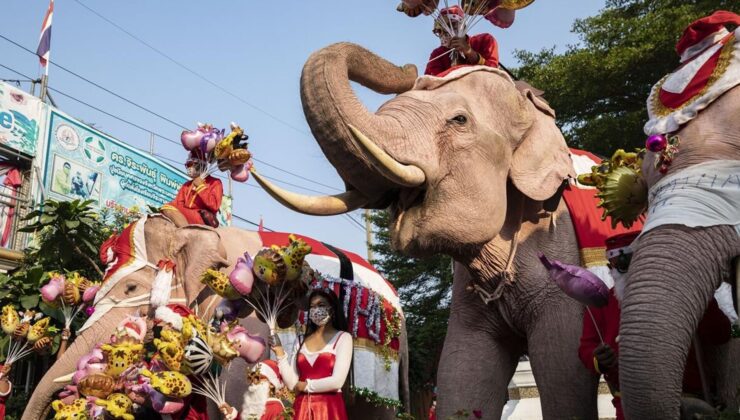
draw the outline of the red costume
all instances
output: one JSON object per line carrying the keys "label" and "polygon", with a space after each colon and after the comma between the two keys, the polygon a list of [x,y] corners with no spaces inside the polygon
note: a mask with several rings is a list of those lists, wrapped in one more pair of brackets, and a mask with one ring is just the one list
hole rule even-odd
{"label": "red costume", "polygon": [[[294,405],[295,415],[294,420],[346,420],[347,416],[342,393],[338,390],[333,392],[315,393],[299,393],[296,397]],[[310,362],[304,353],[304,349],[298,353],[296,363],[299,374],[299,381],[306,382],[330,377],[334,374],[335,361],[337,357],[335,353],[339,338],[346,333],[340,332],[335,339],[330,351],[323,351],[317,355],[313,363]]]}
{"label": "red costume", "polygon": [[223,187],[220,180],[211,176],[207,176],[201,186],[195,187],[192,180],[185,182],[179,190],[175,200],[163,206],[162,210],[176,210],[180,212],[190,224],[206,224],[200,212],[204,210],[212,213],[214,219],[220,208],[223,195]]}
{"label": "red costume", "polygon": [[[6,410],[6,402],[9,397],[10,399],[10,397],[12,390],[12,384],[9,380],[8,383],[9,387],[5,394],[1,393],[0,394],[0,420],[2,420],[5,418]],[[4,367],[0,364],[0,368]]]}
{"label": "red costume", "polygon": [[[493,67],[498,67],[499,62],[497,41],[492,35],[485,33],[467,37],[469,43],[472,49],[476,51],[480,57],[479,65],[483,65]],[[452,67],[452,61],[449,54],[444,54],[450,51],[448,47],[441,46],[432,51],[430,58],[425,71],[426,75],[438,76],[448,70]]]}

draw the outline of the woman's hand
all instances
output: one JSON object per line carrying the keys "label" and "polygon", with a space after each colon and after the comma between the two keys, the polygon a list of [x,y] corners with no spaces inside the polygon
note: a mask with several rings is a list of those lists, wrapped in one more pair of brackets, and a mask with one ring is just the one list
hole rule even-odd
{"label": "woman's hand", "polygon": [[296,383],[295,390],[297,392],[304,392],[307,386],[307,382],[300,381]]}
{"label": "woman's hand", "polygon": [[474,52],[468,41],[465,37],[455,37],[450,40],[449,44],[449,48],[454,49],[463,54],[467,57],[471,56]]}
{"label": "woman's hand", "polygon": [[278,335],[274,334],[269,337],[268,342],[269,345],[278,358],[282,358],[285,354],[285,353]]}

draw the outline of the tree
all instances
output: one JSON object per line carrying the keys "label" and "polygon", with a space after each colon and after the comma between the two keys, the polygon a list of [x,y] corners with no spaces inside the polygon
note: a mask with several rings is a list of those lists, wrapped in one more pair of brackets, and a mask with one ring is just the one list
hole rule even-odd
{"label": "tree", "polygon": [[644,147],[645,136],[642,128],[647,119],[646,100],[653,85],[679,65],[675,46],[683,31],[691,22],[721,9],[740,13],[740,3],[735,0],[607,0],[605,8],[596,16],[577,20],[571,30],[579,36],[580,42],[567,48],[564,54],[554,54],[554,48],[534,53],[520,50],[515,52],[521,66],[512,73],[546,92],[546,97],[557,114],[557,120],[570,146],[585,149],[607,157],[618,149]]}
{"label": "tree", "polygon": [[374,227],[375,244],[371,247],[377,257],[372,262],[397,289],[403,306],[408,334],[410,365],[410,383],[412,390],[420,390],[425,386],[435,383],[438,360],[446,333],[452,282],[451,258],[444,256],[438,256],[427,258],[409,258],[398,253],[391,247],[389,231],[389,216],[387,211],[378,211],[371,214],[370,219]]}

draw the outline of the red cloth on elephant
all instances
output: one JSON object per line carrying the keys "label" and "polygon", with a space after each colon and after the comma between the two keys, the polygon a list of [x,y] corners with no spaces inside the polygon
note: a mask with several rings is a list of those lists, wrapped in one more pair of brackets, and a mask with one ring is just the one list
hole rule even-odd
{"label": "red cloth on elephant", "polygon": [[176,209],[182,214],[190,224],[205,224],[199,210],[206,210],[211,212],[215,215],[220,209],[223,196],[223,187],[220,180],[211,176],[207,176],[202,185],[197,187],[194,186],[192,181],[185,182],[180,188],[174,201],[163,206],[162,209]]}
{"label": "red cloth on elephant", "polygon": [[[330,392],[328,393],[301,393],[297,395],[294,405],[295,414],[294,420],[347,420],[346,410],[341,392]],[[299,373],[299,381],[305,382],[310,379],[315,380],[329,377],[333,374],[336,355],[330,352],[323,352],[318,354],[312,365],[303,352],[299,352],[296,361]],[[335,346],[339,340],[335,340]]]}
{"label": "red cloth on elephant", "polygon": [[[469,43],[472,49],[476,51],[485,61],[484,65],[492,67],[498,67],[499,62],[497,41],[492,35],[485,33],[468,37]],[[440,46],[432,51],[430,58],[425,71],[425,75],[439,76],[452,67],[452,62],[449,54],[443,54],[450,51],[448,47]]]}
{"label": "red cloth on elephant", "polygon": [[[619,327],[621,311],[619,302],[616,297],[613,289],[611,289],[607,305],[601,308],[589,306],[594,319],[584,310],[582,335],[580,340],[579,353],[579,358],[588,370],[597,375],[602,374],[612,390],[619,390],[618,368],[616,364],[609,370],[603,371],[598,367],[593,352],[601,343],[596,328],[601,332],[605,343],[609,345],[618,356],[619,348],[616,339],[619,334]],[[697,329],[701,344],[719,345],[727,342],[730,338],[731,331],[729,322],[713,297]],[[683,392],[693,394],[702,394],[702,388],[700,375],[695,353],[692,344],[687,359],[683,379]],[[617,412],[617,419],[625,419],[622,413],[620,393],[615,391],[613,402]]]}
{"label": "red cloth on elephant", "polygon": [[208,411],[208,403],[206,397],[196,394],[192,394],[184,398],[185,408],[180,412],[172,416],[172,420],[209,420]]}

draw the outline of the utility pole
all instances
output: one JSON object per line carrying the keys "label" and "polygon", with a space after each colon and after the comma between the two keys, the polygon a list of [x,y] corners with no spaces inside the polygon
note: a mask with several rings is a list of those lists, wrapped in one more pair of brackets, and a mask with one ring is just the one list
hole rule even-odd
{"label": "utility pole", "polygon": [[369,261],[373,261],[373,252],[371,248],[373,244],[372,231],[372,224],[370,218],[370,210],[366,209],[364,213],[365,223],[366,236],[367,246],[367,256]]}

